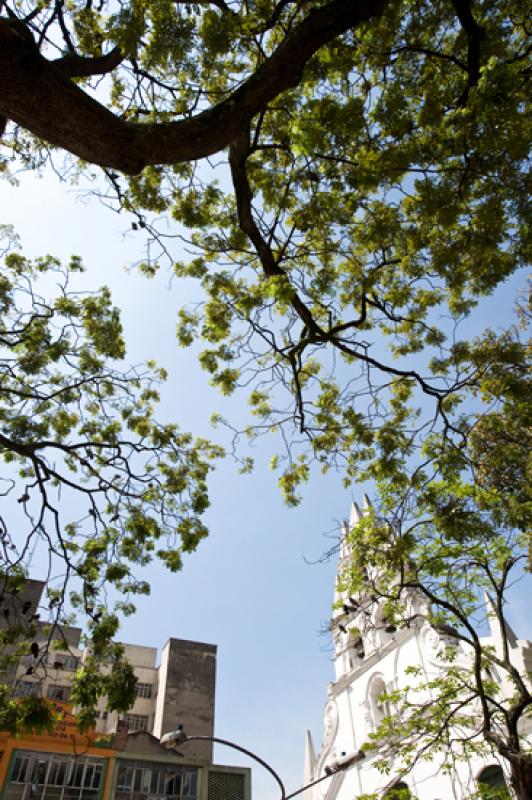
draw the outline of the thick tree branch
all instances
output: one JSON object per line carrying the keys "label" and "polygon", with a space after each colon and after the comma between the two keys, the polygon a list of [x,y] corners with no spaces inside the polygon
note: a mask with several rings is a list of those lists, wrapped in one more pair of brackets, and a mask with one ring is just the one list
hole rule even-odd
{"label": "thick tree branch", "polygon": [[470,0],[451,0],[461,26],[466,33],[468,44],[467,64],[468,78],[468,83],[459,101],[459,105],[464,105],[467,101],[468,94],[470,89],[477,85],[480,76],[481,56],[481,44],[485,36],[485,31],[476,21],[472,13]]}
{"label": "thick tree branch", "polygon": [[[451,426],[441,403],[447,395],[468,384],[468,378],[449,390],[436,387],[427,381],[415,370],[405,370],[380,362],[365,352],[355,343],[337,334],[351,327],[357,328],[364,323],[367,312],[366,308],[367,298],[363,299],[360,319],[328,330],[318,324],[311,310],[292,287],[290,304],[303,323],[305,333],[287,355],[292,371],[295,372],[294,354],[299,354],[310,344],[331,344],[340,351],[388,375],[398,378],[413,379],[425,394],[437,399],[437,412],[443,419],[447,429],[459,431]],[[256,251],[265,275],[269,277],[277,276],[290,282],[285,270],[280,266],[254,219],[252,206],[253,194],[249,181],[246,168],[246,161],[251,152],[250,134],[248,129],[242,131],[238,137],[232,142],[229,153],[229,160],[237,207],[240,228],[248,237]],[[301,398],[296,392],[296,400],[301,419],[303,419]]]}
{"label": "thick tree branch", "polygon": [[53,146],[60,147],[89,162],[133,174],[150,164],[172,164],[208,156],[224,148],[235,138],[242,126],[281,93],[299,84],[305,64],[321,47],[362,22],[381,15],[387,0],[333,0],[326,5],[310,11],[269,57],[244,83],[222,102],[190,119],[167,123],[151,124],[134,123],[121,119],[67,78],[61,68],[43,57],[29,35],[25,36],[6,18],[0,19],[0,113]]}
{"label": "thick tree branch", "polygon": [[62,75],[69,78],[76,77],[89,77],[95,75],[104,75],[109,73],[118,66],[124,58],[120,48],[116,47],[107,54],[98,57],[88,58],[83,57],[75,53],[69,53],[62,57],[51,62],[55,68],[61,71]]}

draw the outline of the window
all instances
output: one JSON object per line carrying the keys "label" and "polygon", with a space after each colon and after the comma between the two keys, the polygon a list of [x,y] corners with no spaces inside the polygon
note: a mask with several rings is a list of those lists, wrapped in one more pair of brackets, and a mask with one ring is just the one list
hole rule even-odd
{"label": "window", "polygon": [[122,718],[128,725],[128,730],[144,730],[144,731],[148,729],[148,716],[144,715],[136,714],[125,714]]}
{"label": "window", "polygon": [[482,800],[510,800],[510,796],[502,768],[497,764],[492,764],[483,769],[478,778],[479,792]]}
{"label": "window", "polygon": [[41,800],[57,798],[64,800],[98,800],[98,794],[102,780],[104,760],[86,756],[75,756],[41,752],[33,752],[19,750],[14,752],[14,761],[5,796],[6,800],[17,800],[22,797],[30,797],[34,800]]}
{"label": "window", "polygon": [[20,698],[24,697],[37,696],[40,694],[40,683],[36,682],[26,681],[19,681],[16,685],[14,692],[14,696]]}
{"label": "window", "polygon": [[105,721],[108,719],[108,712],[109,711],[106,710],[102,711],[101,716],[102,720]]}
{"label": "window", "polygon": [[52,654],[49,660],[49,665],[56,669],[69,670],[76,670],[79,665],[79,659],[74,656],[62,653],[58,654]]}
{"label": "window", "polygon": [[70,687],[65,685],[54,684],[50,684],[48,688],[47,694],[49,698],[57,701],[68,702],[70,695]]}
{"label": "window", "polygon": [[387,688],[382,677],[379,675],[372,680],[370,687],[370,697],[372,716],[376,728],[380,724],[385,717],[389,717],[391,715],[391,711],[389,701],[382,696],[387,692]]}
{"label": "window", "polygon": [[29,756],[17,755],[15,758],[13,769],[11,777],[11,781],[17,783],[23,783],[26,781],[26,777],[28,773],[28,769],[30,762]]}
{"label": "window", "polygon": [[48,784],[61,786],[64,785],[68,769],[68,760],[66,759],[54,758],[51,765],[48,777]]}
{"label": "window", "polygon": [[116,800],[140,800],[149,796],[150,800],[196,800],[197,794],[197,769],[192,767],[173,767],[169,768],[163,764],[144,762],[124,762],[119,765],[117,780]]}
{"label": "window", "polygon": [[46,782],[46,777],[49,764],[49,760],[45,757],[43,758],[39,758],[35,760],[33,766],[32,783],[38,785],[44,785]]}
{"label": "window", "polygon": [[152,684],[138,682],[137,685],[137,696],[143,698],[151,698],[152,694]]}

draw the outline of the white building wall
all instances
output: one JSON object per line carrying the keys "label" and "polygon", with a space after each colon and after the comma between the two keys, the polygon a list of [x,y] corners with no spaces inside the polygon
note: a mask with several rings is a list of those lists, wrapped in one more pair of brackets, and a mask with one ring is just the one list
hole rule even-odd
{"label": "white building wall", "polygon": [[[419,597],[411,597],[412,622],[410,627],[387,632],[385,620],[378,631],[374,627],[379,621],[379,606],[345,595],[336,585],[332,629],[335,653],[334,658],[335,681],[329,685],[324,715],[324,736],[320,752],[315,756],[311,739],[307,740],[305,783],[326,776],[327,766],[362,749],[377,726],[379,713],[375,700],[384,685],[388,691],[405,687],[416,679],[406,673],[407,667],[422,667],[421,681],[425,682],[438,675],[445,666],[437,654],[447,642],[425,619],[428,609]],[[416,800],[465,800],[478,789],[477,777],[486,766],[499,763],[507,774],[506,764],[494,756],[482,756],[452,765],[443,763],[438,757],[432,762],[421,761],[403,778]],[[398,763],[390,775],[383,775],[375,768],[380,754],[367,753],[364,759],[335,774],[304,793],[305,800],[356,800],[358,795],[383,792],[392,782],[400,767]],[[515,640],[512,652],[514,662],[523,675],[532,664],[532,643]],[[349,557],[347,545],[343,541],[340,553],[339,574]],[[497,632],[492,626],[491,636],[484,641],[498,647]],[[349,525],[356,524],[360,510],[354,505]],[[469,660],[467,652],[461,648],[458,659],[468,666]],[[362,633],[362,645],[357,645],[357,629]]]}
{"label": "white building wall", "polygon": [[[428,677],[435,674],[438,668],[436,653],[440,646],[436,633],[428,626],[398,632],[388,643],[370,656],[364,664],[342,675],[338,681],[330,685],[324,717],[325,729],[323,745],[313,772],[313,779],[325,774],[325,767],[343,757],[361,749],[377,725],[376,711],[372,689],[378,680],[389,688],[405,686],[405,667],[420,664]],[[471,760],[469,764],[460,764],[457,771],[446,774],[441,762],[420,762],[404,780],[417,800],[463,800],[476,789],[476,778],[487,762],[485,757]],[[389,784],[391,776],[382,775],[375,767],[379,753],[367,754],[363,761],[321,783],[308,793],[308,800],[355,800],[357,795],[382,791]]]}
{"label": "white building wall", "polygon": [[160,739],[162,735],[162,728],[166,696],[166,688],[168,677],[168,673],[170,646],[170,642],[168,640],[163,649],[161,656],[161,660],[157,676],[157,695],[155,705],[153,731],[154,736]]}

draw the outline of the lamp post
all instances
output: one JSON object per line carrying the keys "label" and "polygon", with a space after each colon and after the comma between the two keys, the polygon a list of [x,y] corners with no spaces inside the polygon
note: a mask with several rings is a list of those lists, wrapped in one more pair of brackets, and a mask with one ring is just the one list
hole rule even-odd
{"label": "lamp post", "polygon": [[283,782],[277,773],[268,763],[253,752],[233,742],[213,736],[200,735],[188,736],[181,725],[176,730],[163,735],[160,742],[165,748],[177,750],[178,746],[189,741],[209,741],[227,746],[244,754],[256,761],[270,773],[277,783],[281,791],[280,800],[290,800],[297,795],[339,772],[364,759],[365,755],[363,751],[356,751],[341,758],[325,767],[325,775],[309,783],[297,790],[287,795]]}

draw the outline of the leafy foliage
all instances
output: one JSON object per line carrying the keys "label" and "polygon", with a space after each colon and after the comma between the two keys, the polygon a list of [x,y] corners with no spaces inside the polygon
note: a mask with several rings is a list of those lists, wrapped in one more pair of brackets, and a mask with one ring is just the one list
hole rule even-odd
{"label": "leafy foliage", "polygon": [[[180,569],[183,553],[192,552],[207,532],[201,517],[208,505],[206,481],[212,460],[221,455],[220,449],[180,431],[175,424],[160,424],[154,416],[159,384],[166,374],[154,365],[121,371],[115,365],[126,356],[119,314],[106,288],[91,294],[76,294],[68,284],[82,265],[75,257],[66,268],[51,256],[31,261],[24,257],[10,231],[4,231],[8,239],[0,282],[0,422],[0,454],[5,465],[2,481],[3,509],[0,518],[3,622],[0,632],[5,669],[22,655],[33,655],[31,674],[45,676],[49,648],[69,648],[59,623],[70,622],[67,612],[71,608],[85,617],[95,659],[87,661],[77,676],[75,692],[81,715],[92,712],[98,695],[106,693],[111,708],[127,708],[134,693],[134,676],[114,642],[120,615],[134,612],[134,595],[149,593],[149,585],[134,572],[156,557],[172,570]],[[49,618],[46,622],[30,615],[30,601],[18,608],[14,599],[21,592],[25,576],[23,566],[38,541],[44,541],[50,556],[45,609]],[[111,658],[112,670],[102,678],[98,657]],[[55,292],[53,299],[46,299],[39,289]]]}
{"label": "leafy foliage", "polygon": [[[378,625],[369,611],[376,602],[387,625],[400,630],[429,623],[439,636],[438,669],[427,675],[420,666],[412,666],[396,688],[385,692],[381,699],[387,711],[365,748],[376,752],[378,768],[385,773],[406,775],[419,760],[439,760],[443,769],[452,770],[457,762],[494,751],[508,761],[514,790],[518,798],[526,798],[532,776],[532,753],[528,734],[532,713],[530,678],[516,659],[514,633],[509,629],[505,615],[509,589],[522,572],[528,546],[527,531],[505,526],[509,515],[500,512],[501,493],[462,479],[451,464],[446,479],[430,480],[405,503],[403,495],[383,491],[382,514],[370,509],[349,534],[350,560],[345,572],[343,590],[364,607],[355,634],[370,638]],[[488,622],[495,632],[493,644],[479,632]],[[486,597],[489,602],[487,619],[485,612]]]}
{"label": "leafy foliage", "polygon": [[[224,395],[246,386],[252,422],[244,431],[235,431],[235,453],[242,435],[252,439],[267,433],[279,436],[279,451],[271,461],[288,504],[295,504],[313,465],[341,470],[346,486],[356,480],[376,481],[395,540],[383,549],[384,531],[360,531],[360,540],[390,575],[413,559],[431,591],[456,597],[467,621],[492,570],[501,592],[507,557],[521,563],[530,511],[527,354],[521,329],[479,331],[471,320],[478,305],[530,260],[526,165],[531,121],[526,112],[529,45],[525,5],[519,0],[377,0],[188,2],[127,0],[121,3],[3,2],[0,19],[0,112],[13,121],[4,138],[6,160],[38,167],[60,148],[104,169],[106,201],[133,215],[133,229],[150,243],[144,274],[155,275],[160,261],[170,257],[176,276],[197,279],[202,290],[199,304],[179,311],[177,337],[181,347],[203,340],[200,363]],[[80,546],[75,556],[101,567],[113,547],[142,564],[159,532],[161,488],[143,487],[141,509],[129,508],[119,530],[109,518],[103,535]],[[203,533],[194,520],[204,505],[205,448],[179,436],[187,467],[157,465],[165,490],[181,493],[189,478],[198,485],[184,504],[194,514],[178,524],[184,549]],[[117,416],[144,442],[154,437],[164,450],[173,436],[154,429],[144,409],[152,397],[143,397],[140,410],[125,408],[113,397],[105,434],[115,443]],[[101,294],[94,302],[104,324],[101,331],[86,331],[103,350],[113,324],[108,298]],[[83,451],[88,467],[66,452],[64,464],[89,480],[100,466]],[[80,424],[69,401],[66,417],[54,415],[61,436],[71,436]],[[153,214],[173,217],[177,231],[169,235],[150,220]],[[477,582],[472,595],[460,579],[467,561]],[[130,580],[114,561],[109,578],[122,587]],[[100,496],[114,508],[116,488],[110,482]],[[172,237],[192,255],[176,262]],[[113,620],[102,615],[105,637],[112,636]],[[172,547],[160,556],[177,567]],[[84,306],[78,302],[72,313],[78,321]],[[83,533],[73,527],[64,544]],[[42,346],[26,356],[40,361]],[[203,159],[216,155],[217,171]],[[88,586],[97,582],[96,572],[88,572]]]}
{"label": "leafy foliage", "polygon": [[[497,373],[497,359],[512,358],[496,332],[471,345],[459,327],[476,306],[529,259],[526,165],[531,125],[526,110],[528,35],[522,2],[369,0],[357,10],[345,0],[323,3],[127,2],[119,5],[51,2],[5,5],[4,35],[12,48],[33,45],[52,94],[77,110],[63,146],[75,153],[93,145],[92,162],[102,165],[119,208],[137,215],[134,228],[155,237],[163,254],[171,255],[171,242],[147,220],[147,212],[167,212],[184,228],[192,259],[174,264],[175,274],[198,279],[205,301],[179,312],[178,341],[184,347],[201,338],[206,345],[199,360],[224,395],[251,384],[249,401],[256,423],[242,432],[250,437],[276,431],[289,446],[274,462],[283,470],[279,484],[289,504],[295,504],[312,462],[341,468],[346,479],[387,479],[425,448],[428,431],[453,448],[462,447],[471,430],[463,419],[463,406],[474,395],[483,402],[485,376]],[[54,121],[35,112],[20,123],[40,137],[38,143],[17,127],[5,141],[13,153],[33,164],[36,152],[46,158],[46,139],[57,145]],[[149,141],[151,154],[143,170],[124,176],[111,168],[110,136],[101,138],[105,119],[113,127],[124,158]],[[90,106],[99,119],[85,114],[93,76],[108,75],[109,95],[101,88]],[[228,148],[228,162],[213,173],[199,158]],[[9,61],[12,79],[22,81],[21,67]],[[158,265],[152,256],[142,268],[153,275]],[[54,41],[64,44],[64,55],[53,59]],[[24,113],[21,104],[14,102],[13,119]],[[483,428],[496,426],[496,415]]]}

